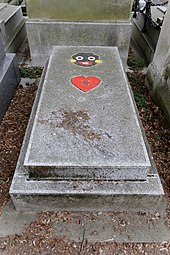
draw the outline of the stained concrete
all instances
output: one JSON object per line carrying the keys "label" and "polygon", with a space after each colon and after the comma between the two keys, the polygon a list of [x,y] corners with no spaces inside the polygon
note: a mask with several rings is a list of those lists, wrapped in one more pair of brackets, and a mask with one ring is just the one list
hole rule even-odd
{"label": "stained concrete", "polygon": [[28,15],[29,19],[40,19],[47,20],[52,19],[65,21],[94,21],[99,20],[97,21],[128,20],[131,14],[132,0],[125,0],[121,1],[121,3],[117,0],[85,0],[81,1],[77,0],[51,0],[49,5],[49,2],[44,0],[27,0]]}

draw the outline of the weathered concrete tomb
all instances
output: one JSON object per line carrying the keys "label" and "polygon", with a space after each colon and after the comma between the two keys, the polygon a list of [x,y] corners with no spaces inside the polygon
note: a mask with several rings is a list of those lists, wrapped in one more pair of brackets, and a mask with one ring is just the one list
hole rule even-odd
{"label": "weathered concrete tomb", "polygon": [[117,47],[54,46],[45,72],[42,79],[25,138],[16,170],[10,190],[10,194],[15,206],[19,210],[39,211],[44,210],[92,210],[141,211],[145,210],[154,212],[162,207],[162,199],[164,194],[160,180],[152,159],[139,119]]}
{"label": "weathered concrete tomb", "polygon": [[129,0],[117,1],[119,0],[82,0],[84,1],[76,0],[51,0],[49,5],[49,1],[41,0],[27,0],[27,7],[28,17],[27,26],[27,30],[32,59],[32,60],[35,65],[42,65],[46,63],[46,61],[50,54],[53,45],[73,45],[80,46],[78,45],[93,46],[117,46],[120,52],[121,58],[125,66],[126,63],[128,52],[131,33],[131,24],[130,20],[131,16],[131,7],[133,1]]}
{"label": "weathered concrete tomb", "polygon": [[18,84],[20,80],[20,75],[18,67],[15,56],[15,54],[11,53],[9,53],[5,54],[5,52],[2,38],[1,31],[0,32],[0,121],[1,121],[10,103],[12,97],[14,93],[15,89]]}

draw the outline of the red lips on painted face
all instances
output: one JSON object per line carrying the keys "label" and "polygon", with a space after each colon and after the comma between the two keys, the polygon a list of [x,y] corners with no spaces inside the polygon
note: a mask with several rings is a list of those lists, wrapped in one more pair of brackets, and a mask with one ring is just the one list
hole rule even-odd
{"label": "red lips on painted face", "polygon": [[92,89],[93,89],[99,85],[101,81],[98,77],[92,76],[87,77],[81,76],[76,76],[71,79],[72,84],[79,89],[84,92],[87,92],[91,90]]}
{"label": "red lips on painted face", "polygon": [[85,66],[90,66],[94,65],[94,63],[89,61],[90,62],[85,61],[83,62],[78,62],[78,65]]}

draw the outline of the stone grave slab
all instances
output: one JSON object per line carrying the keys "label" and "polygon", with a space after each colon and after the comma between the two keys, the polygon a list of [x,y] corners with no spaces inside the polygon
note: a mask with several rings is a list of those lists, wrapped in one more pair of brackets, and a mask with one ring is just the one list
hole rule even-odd
{"label": "stone grave slab", "polygon": [[11,198],[17,210],[22,211],[70,210],[79,211],[141,211],[165,213],[164,192],[142,129],[123,68],[118,51],[116,47],[57,47],[53,49],[47,68],[44,71],[39,87],[18,162],[10,189]]}
{"label": "stone grave slab", "polygon": [[50,60],[35,120],[28,147],[24,164],[31,176],[52,177],[64,179],[70,179],[89,180],[93,179],[120,180],[146,180],[147,176],[151,169],[151,165],[139,124],[126,77],[125,77],[117,48],[97,47],[54,47]]}

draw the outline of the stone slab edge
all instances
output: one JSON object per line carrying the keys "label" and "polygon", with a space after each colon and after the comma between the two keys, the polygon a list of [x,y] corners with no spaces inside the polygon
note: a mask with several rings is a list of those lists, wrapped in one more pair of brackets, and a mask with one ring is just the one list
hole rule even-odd
{"label": "stone slab edge", "polygon": [[30,134],[34,120],[35,114],[45,75],[45,70],[44,70],[35,101],[29,123],[24,140],[20,155],[14,176],[10,189],[10,195],[15,206],[18,211],[45,211],[68,210],[76,210],[81,211],[85,210],[92,211],[100,210],[109,211],[113,210],[118,211],[148,211],[152,213],[158,211],[163,214],[165,210],[164,199],[164,192],[158,175],[155,169],[151,176],[148,176],[147,181],[128,181],[124,182],[106,181],[83,181],[79,182],[71,181],[50,181],[46,180],[42,181],[34,181],[28,179],[28,174],[23,164]]}
{"label": "stone slab edge", "polygon": [[22,19],[16,28],[14,29],[12,34],[10,35],[5,43],[5,51],[8,52],[17,52],[19,48],[23,41],[27,38],[25,22],[25,19]]}
{"label": "stone slab edge", "polygon": [[15,74],[15,78],[17,83],[19,83],[21,79],[21,78],[18,66],[16,55],[15,53],[6,53],[4,58],[2,62],[0,63],[4,65],[3,66],[0,71],[3,71],[3,73],[0,73],[1,74],[0,79],[0,83],[7,77],[5,77],[7,74],[9,79],[9,74],[7,73],[9,68],[12,66],[13,70],[14,68]]}
{"label": "stone slab edge", "polygon": [[7,6],[7,3],[0,3],[0,11]]}
{"label": "stone slab edge", "polygon": [[[12,18],[14,14],[15,15],[21,8],[20,6],[16,6],[7,4],[7,5],[1,8],[0,11],[3,12],[3,17],[2,15],[1,18],[2,20],[2,16],[5,22],[6,22]],[[7,15],[6,17],[5,19],[5,15]]]}
{"label": "stone slab edge", "polygon": [[4,49],[2,37],[1,30],[0,31],[0,63],[3,58],[4,58],[5,54],[5,50]]}
{"label": "stone slab edge", "polygon": [[127,75],[125,76],[128,86],[129,84],[129,90],[131,94],[131,99],[132,97],[134,108],[135,106],[136,115],[138,119],[138,121],[142,134],[143,138],[148,154],[152,167],[151,166],[151,170],[152,171],[148,172],[148,176],[157,175],[159,176],[154,159],[152,153],[151,148],[148,142],[144,129],[142,122],[140,118],[139,112],[136,104],[133,92],[128,80]]}

